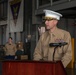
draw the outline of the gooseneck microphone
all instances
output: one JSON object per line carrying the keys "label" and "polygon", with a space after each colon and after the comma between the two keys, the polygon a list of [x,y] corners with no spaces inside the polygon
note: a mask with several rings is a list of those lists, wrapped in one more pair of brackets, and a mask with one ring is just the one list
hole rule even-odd
{"label": "gooseneck microphone", "polygon": [[58,43],[50,43],[49,46],[52,47],[59,47],[69,44],[66,42],[60,42]]}
{"label": "gooseneck microphone", "polygon": [[67,42],[60,42],[58,43],[50,43],[49,46],[52,47],[56,47],[54,49],[53,56],[53,60],[54,62],[54,57],[56,49],[59,47],[64,46],[68,44]]}

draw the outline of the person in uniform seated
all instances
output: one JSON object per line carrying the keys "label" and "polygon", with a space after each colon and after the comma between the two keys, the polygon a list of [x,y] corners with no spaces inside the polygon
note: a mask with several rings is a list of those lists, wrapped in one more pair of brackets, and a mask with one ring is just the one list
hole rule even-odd
{"label": "person in uniform seated", "polygon": [[17,50],[15,54],[16,55],[23,55],[24,53],[23,43],[22,42],[18,42],[17,45]]}
{"label": "person in uniform seated", "polygon": [[52,43],[56,43],[56,44],[60,42],[63,44],[63,42],[66,42],[67,44],[63,46],[59,47],[56,48],[54,56],[54,61],[62,60],[61,61],[65,69],[66,67],[70,62],[72,59],[72,51],[71,40],[71,36],[69,32],[58,28],[57,26],[58,22],[60,19],[61,16],[62,18],[62,14],[59,13],[51,10],[43,10],[45,14],[45,17],[44,18],[47,31],[45,32],[41,35],[39,40],[36,46],[33,56],[33,60],[38,60],[36,61],[40,60],[49,61],[53,61],[53,57],[54,49],[56,47],[50,47],[49,44]]}
{"label": "person in uniform seated", "polygon": [[4,48],[5,54],[6,57],[4,58],[9,59],[10,57],[10,59],[14,58],[16,51],[17,51],[16,44],[13,43],[13,41],[12,37],[9,37],[8,42],[6,43]]}

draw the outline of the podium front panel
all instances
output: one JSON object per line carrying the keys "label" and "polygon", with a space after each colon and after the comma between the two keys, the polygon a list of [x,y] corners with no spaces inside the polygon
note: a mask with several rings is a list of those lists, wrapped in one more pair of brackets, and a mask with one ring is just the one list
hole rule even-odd
{"label": "podium front panel", "polygon": [[60,61],[56,62],[40,61],[3,61],[2,64],[2,75],[66,75],[66,72],[61,62]]}

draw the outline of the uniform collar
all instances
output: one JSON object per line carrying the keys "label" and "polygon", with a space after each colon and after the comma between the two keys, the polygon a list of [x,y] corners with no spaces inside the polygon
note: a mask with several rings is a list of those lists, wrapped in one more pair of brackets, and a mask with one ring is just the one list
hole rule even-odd
{"label": "uniform collar", "polygon": [[10,44],[10,43],[7,44],[12,45],[13,43]]}
{"label": "uniform collar", "polygon": [[52,34],[54,36],[58,34],[58,29],[60,29],[56,27],[56,29],[52,32],[49,31],[50,36]]}

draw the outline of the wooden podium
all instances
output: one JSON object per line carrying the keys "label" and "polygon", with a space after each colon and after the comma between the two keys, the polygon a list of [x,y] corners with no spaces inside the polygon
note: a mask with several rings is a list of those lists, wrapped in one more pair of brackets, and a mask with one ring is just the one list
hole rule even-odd
{"label": "wooden podium", "polygon": [[14,60],[10,60],[12,61],[3,61],[2,64],[2,75],[67,75],[65,70],[61,62],[61,61],[54,62],[46,61],[24,61],[20,60],[22,61]]}

